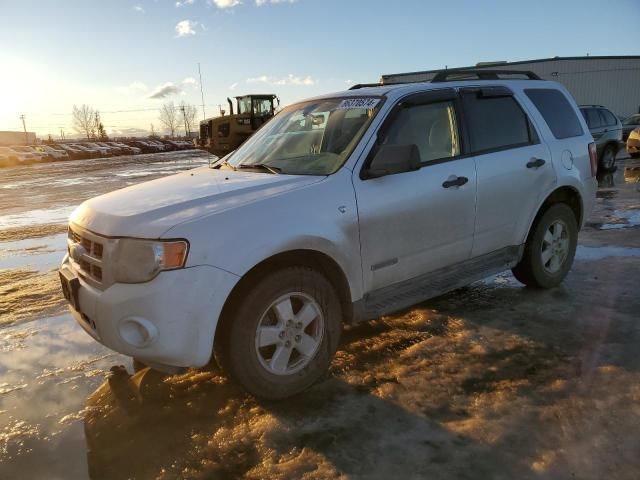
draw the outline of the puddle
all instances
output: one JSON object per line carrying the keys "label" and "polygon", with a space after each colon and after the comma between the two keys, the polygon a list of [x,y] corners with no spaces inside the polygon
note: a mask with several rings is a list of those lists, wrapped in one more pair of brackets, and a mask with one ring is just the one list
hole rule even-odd
{"label": "puddle", "polygon": [[640,248],[615,247],[611,246],[595,247],[591,247],[579,245],[576,251],[575,259],[583,261],[595,261],[610,257],[640,257]]}
{"label": "puddle", "polygon": [[[70,315],[62,315],[25,326],[12,327],[0,330],[0,412],[0,473],[0,478],[87,478],[86,453],[87,449],[81,421],[85,398],[102,382],[109,368],[115,364],[126,363],[127,359],[111,352],[90,338],[73,320]],[[54,464],[64,470],[64,474],[48,471]],[[55,459],[64,451],[64,466]],[[36,465],[30,466],[37,456]]]}
{"label": "puddle", "polygon": [[616,210],[614,213],[614,217],[620,221],[620,223],[607,223],[600,225],[599,230],[607,230],[629,228],[633,227],[640,226],[640,210],[634,209],[629,209],[627,210]]}
{"label": "puddle", "polygon": [[0,270],[4,269],[34,267],[41,272],[56,268],[60,263],[67,247],[66,234],[60,234],[52,236],[7,242],[0,242]]}
{"label": "puddle", "polygon": [[0,228],[8,228],[23,227],[38,224],[66,223],[70,215],[76,207],[75,205],[71,206],[66,206],[47,209],[37,209],[8,215],[0,216]]}

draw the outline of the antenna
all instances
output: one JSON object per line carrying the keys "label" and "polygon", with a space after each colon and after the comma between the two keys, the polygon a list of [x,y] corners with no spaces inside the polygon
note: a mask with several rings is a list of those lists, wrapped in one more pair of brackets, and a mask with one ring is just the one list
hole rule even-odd
{"label": "antenna", "polygon": [[206,119],[205,107],[203,89],[202,78],[201,73],[200,64],[198,61],[198,69],[200,82],[201,96],[202,104],[203,116],[203,120]]}

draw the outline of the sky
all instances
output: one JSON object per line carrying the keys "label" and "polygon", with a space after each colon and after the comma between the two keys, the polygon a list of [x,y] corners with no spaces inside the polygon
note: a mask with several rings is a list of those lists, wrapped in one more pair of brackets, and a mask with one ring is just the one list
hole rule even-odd
{"label": "sky", "polygon": [[75,134],[70,117],[73,105],[87,104],[99,110],[109,135],[147,134],[151,124],[162,132],[157,111],[166,102],[198,104],[200,120],[203,116],[198,66],[200,62],[206,117],[218,115],[220,103],[226,108],[226,98],[249,93],[276,93],[284,105],[319,94],[343,90],[355,83],[377,82],[382,74],[472,65],[482,61],[514,61],[557,56],[640,55],[640,0],[485,0],[141,0],[0,0],[0,130],[22,130],[20,115],[24,114],[27,128],[45,139],[48,134],[58,138],[62,127],[68,137]]}

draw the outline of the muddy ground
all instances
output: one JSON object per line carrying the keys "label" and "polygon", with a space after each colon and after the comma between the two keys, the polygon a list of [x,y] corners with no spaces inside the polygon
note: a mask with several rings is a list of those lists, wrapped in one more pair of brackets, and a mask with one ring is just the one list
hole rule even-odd
{"label": "muddy ground", "polygon": [[[89,196],[167,172],[170,162],[185,163],[167,156],[135,166],[117,165],[90,169],[74,163],[74,173],[42,171],[46,181],[29,171],[0,179],[0,323],[0,396],[0,478],[268,478],[591,479],[638,479],[640,473],[640,160],[620,160],[617,172],[601,177],[597,205],[581,235],[575,264],[566,281],[556,289],[541,292],[524,288],[507,272],[393,315],[347,329],[329,375],[308,391],[282,403],[260,403],[240,390],[216,370],[191,371],[159,382],[147,376],[108,375],[109,368],[131,363],[93,342],[60,307],[50,273],[65,246],[59,225],[71,206]],[[136,175],[115,177],[121,168]]]}

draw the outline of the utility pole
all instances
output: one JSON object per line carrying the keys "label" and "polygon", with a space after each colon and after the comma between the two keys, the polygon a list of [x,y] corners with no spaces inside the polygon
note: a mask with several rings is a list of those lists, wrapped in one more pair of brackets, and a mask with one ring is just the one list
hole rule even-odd
{"label": "utility pole", "polygon": [[190,136],[190,132],[188,131],[186,117],[185,106],[184,104],[180,106],[180,109],[183,115],[184,124],[185,132],[185,136],[191,137]]}
{"label": "utility pole", "polygon": [[26,128],[25,119],[25,115],[23,114],[21,114],[19,118],[22,120],[25,137],[25,145],[27,145],[29,144],[28,140],[28,136]]}
{"label": "utility pole", "polygon": [[206,119],[205,107],[203,91],[202,78],[201,73],[200,64],[198,61],[198,67],[200,83],[201,95],[202,104],[203,116],[203,120]]}

